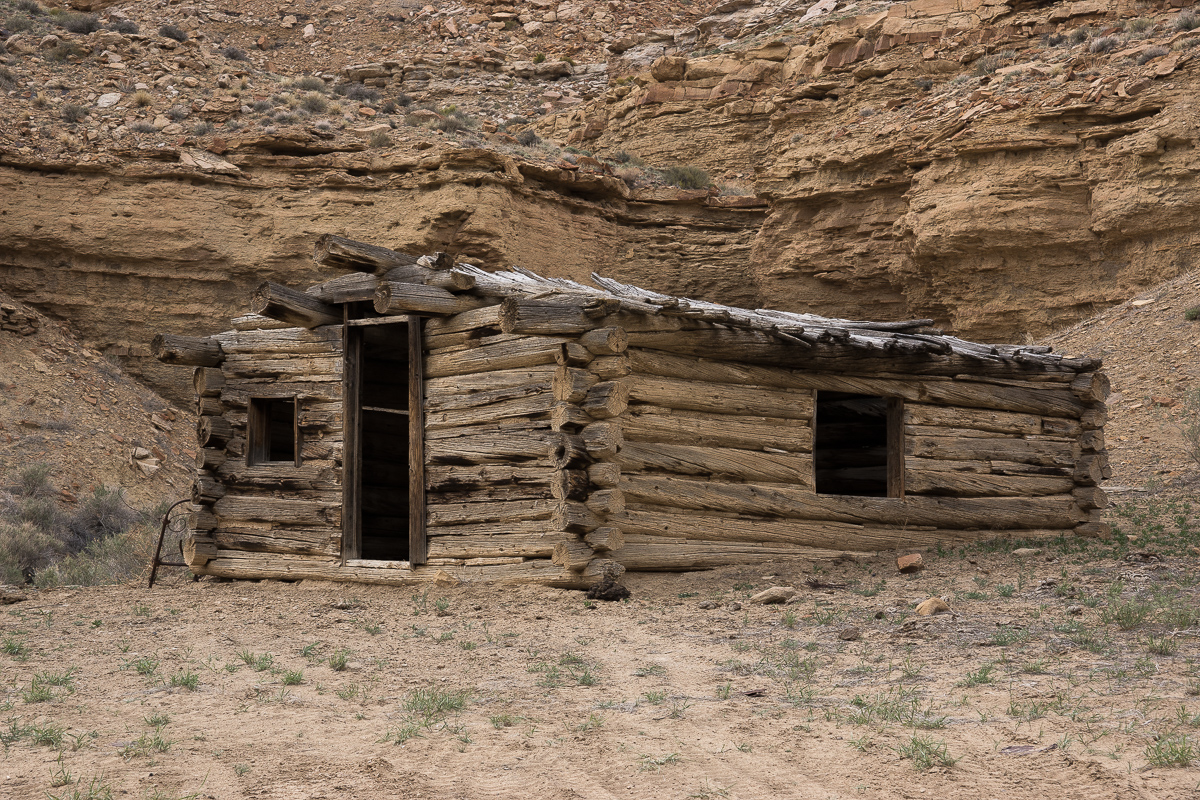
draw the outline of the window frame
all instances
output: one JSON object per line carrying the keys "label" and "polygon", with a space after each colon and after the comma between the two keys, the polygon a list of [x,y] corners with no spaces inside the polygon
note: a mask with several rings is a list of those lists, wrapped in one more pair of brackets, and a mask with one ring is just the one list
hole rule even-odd
{"label": "window frame", "polygon": [[[286,395],[252,396],[248,402],[246,460],[247,466],[279,466],[288,465],[298,468],[302,462],[302,440],[299,421],[301,410],[301,397],[297,394]],[[292,407],[292,429],[291,433],[292,459],[272,460],[271,424],[273,416],[270,406],[277,403],[290,403]]]}
{"label": "window frame", "polygon": [[815,495],[826,497],[868,497],[874,499],[903,499],[905,495],[905,447],[904,424],[904,398],[895,396],[862,392],[851,392],[863,396],[880,398],[886,401],[885,421],[886,425],[885,439],[886,447],[886,491],[884,495],[837,494],[817,491],[818,420],[821,390],[814,389],[812,393],[813,397],[813,411],[811,426],[813,438],[812,453],[812,489]]}

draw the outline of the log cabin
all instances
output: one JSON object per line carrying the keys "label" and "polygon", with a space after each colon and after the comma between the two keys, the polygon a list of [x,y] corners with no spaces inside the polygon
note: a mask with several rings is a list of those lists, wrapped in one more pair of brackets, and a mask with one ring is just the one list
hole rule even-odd
{"label": "log cabin", "polygon": [[315,243],[316,264],[341,274],[304,291],[265,282],[230,331],[209,337],[157,335],[151,348],[160,361],[194,367],[199,446],[185,558],[194,574],[237,578],[326,579],[390,584],[471,581],[532,582],[579,589],[633,570],[682,571],[800,556],[815,557],[964,543],[997,537],[1105,536],[1103,479],[1109,476],[1103,433],[1109,384],[1096,359],[1064,357],[1045,347],[977,344],[944,334],[929,320],[862,322],[767,310],[748,310],[661,294],[593,275],[593,286],[519,270],[488,272],[441,255],[417,257],[327,234]]}

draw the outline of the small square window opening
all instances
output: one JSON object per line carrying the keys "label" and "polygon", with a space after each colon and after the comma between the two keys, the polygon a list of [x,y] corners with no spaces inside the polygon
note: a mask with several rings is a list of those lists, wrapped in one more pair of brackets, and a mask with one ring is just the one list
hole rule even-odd
{"label": "small square window opening", "polygon": [[253,398],[250,403],[248,433],[248,461],[250,465],[270,463],[292,463],[299,466],[299,449],[300,445],[297,421],[297,406],[295,398]]}

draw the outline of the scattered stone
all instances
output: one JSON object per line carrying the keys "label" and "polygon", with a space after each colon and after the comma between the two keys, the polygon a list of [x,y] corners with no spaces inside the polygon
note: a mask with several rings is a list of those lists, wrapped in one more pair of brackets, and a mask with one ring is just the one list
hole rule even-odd
{"label": "scattered stone", "polygon": [[1043,552],[1041,548],[1033,548],[1027,547],[1025,548],[1020,548],[1014,549],[1011,553],[1012,556],[1019,558],[1025,558],[1039,555]]}
{"label": "scattered stone", "polygon": [[699,603],[699,608],[705,610],[713,610],[718,608],[719,604],[713,601],[703,601]]}
{"label": "scattered stone", "polygon": [[742,605],[738,602],[732,601],[727,603],[725,607],[726,611],[735,612],[742,610]]}
{"label": "scattered stone", "polygon": [[922,555],[918,553],[908,555],[899,557],[896,562],[898,570],[902,573],[913,573],[922,570],[924,567]]}
{"label": "scattered stone", "polygon": [[753,604],[778,604],[783,603],[795,596],[797,592],[793,587],[787,586],[773,586],[754,595],[750,598],[749,602]]}
{"label": "scattered stone", "polygon": [[309,39],[314,38],[316,34],[315,28],[313,24],[309,23],[304,27],[303,32],[303,39]]}
{"label": "scattered stone", "polygon": [[1071,615],[1082,615],[1084,610],[1082,606],[1076,605],[1071,605],[1066,608],[1067,613]]}
{"label": "scattered stone", "polygon": [[107,93],[101,95],[96,102],[96,106],[99,108],[107,108],[116,105],[122,98],[122,93]]}
{"label": "scattered stone", "polygon": [[921,602],[916,608],[916,614],[922,616],[930,616],[941,613],[952,613],[949,605],[940,598],[934,597]]}
{"label": "scattered stone", "polygon": [[838,639],[844,641],[857,641],[861,639],[861,632],[859,628],[855,627],[848,627],[838,633]]}

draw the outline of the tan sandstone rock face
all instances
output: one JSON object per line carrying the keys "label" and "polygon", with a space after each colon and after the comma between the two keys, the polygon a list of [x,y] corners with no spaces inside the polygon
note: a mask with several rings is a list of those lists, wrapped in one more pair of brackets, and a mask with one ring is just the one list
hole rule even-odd
{"label": "tan sandstone rock face", "polygon": [[[70,322],[78,333],[105,352],[126,359],[129,368],[176,398],[191,397],[187,378],[149,358],[148,344],[155,332],[200,333],[227,329],[230,317],[245,313],[253,289],[265,279],[301,288],[334,276],[317,271],[310,258],[316,236],[330,232],[415,253],[447,251],[459,260],[493,269],[518,264],[544,273],[586,281],[591,270],[672,293],[754,306],[759,295],[745,279],[745,266],[764,208],[725,208],[696,191],[688,202],[636,202],[622,182],[517,162],[486,150],[453,150],[434,155],[380,157],[350,152],[300,158],[234,151],[197,162],[195,153],[184,149],[178,165],[139,163],[65,175],[0,166],[0,195],[14,199],[0,214],[0,265],[8,292]],[[217,162],[237,167],[238,175],[203,168]]]}

